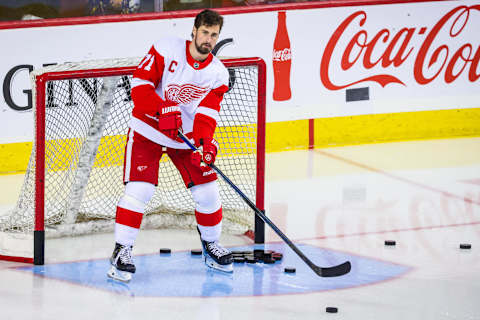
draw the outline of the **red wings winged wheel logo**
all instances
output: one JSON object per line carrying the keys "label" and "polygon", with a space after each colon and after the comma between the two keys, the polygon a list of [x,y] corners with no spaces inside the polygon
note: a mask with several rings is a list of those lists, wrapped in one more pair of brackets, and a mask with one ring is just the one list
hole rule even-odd
{"label": "red wings winged wheel logo", "polygon": [[194,101],[203,97],[208,90],[208,88],[203,88],[195,85],[189,84],[185,84],[180,86],[175,84],[167,86],[165,90],[165,99],[182,104],[188,104]]}

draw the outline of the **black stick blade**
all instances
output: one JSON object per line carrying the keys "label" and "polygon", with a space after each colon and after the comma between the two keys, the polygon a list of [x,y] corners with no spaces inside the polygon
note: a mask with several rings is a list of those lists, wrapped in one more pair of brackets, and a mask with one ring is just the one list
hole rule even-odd
{"label": "black stick blade", "polygon": [[348,261],[345,262],[339,265],[331,267],[320,267],[319,266],[317,270],[315,270],[318,275],[322,277],[335,277],[344,275],[350,272],[351,268],[351,263]]}

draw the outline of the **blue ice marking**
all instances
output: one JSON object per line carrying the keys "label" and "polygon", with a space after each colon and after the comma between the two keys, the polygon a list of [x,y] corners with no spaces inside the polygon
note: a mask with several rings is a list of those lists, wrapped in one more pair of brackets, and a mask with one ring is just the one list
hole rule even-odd
{"label": "blue ice marking", "polygon": [[[137,271],[129,283],[114,281],[107,277],[106,273],[110,265],[108,259],[65,263],[49,264],[42,266],[21,267],[16,269],[32,272],[46,278],[51,278],[131,296],[144,297],[212,297],[278,295],[315,292],[353,287],[372,284],[402,276],[411,269],[410,267],[320,248],[308,245],[297,245],[315,264],[326,267],[341,263],[347,260],[352,262],[352,271],[344,276],[332,278],[320,278],[285,244],[266,244],[265,249],[283,253],[283,259],[272,264],[254,263],[235,263],[233,275],[206,268],[202,256],[191,255],[190,251],[174,252],[170,254],[157,254],[134,256]],[[285,267],[296,267],[296,273],[292,274],[283,272]],[[235,247],[230,250],[253,250],[253,247]]]}

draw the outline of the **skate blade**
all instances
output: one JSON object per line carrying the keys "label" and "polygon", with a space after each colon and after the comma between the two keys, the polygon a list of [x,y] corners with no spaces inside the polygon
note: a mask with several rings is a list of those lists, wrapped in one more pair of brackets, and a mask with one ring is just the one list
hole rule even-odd
{"label": "skate blade", "polygon": [[111,278],[115,280],[121,281],[127,283],[131,280],[132,276],[132,273],[118,270],[113,266],[112,265],[110,269],[107,273],[107,275]]}
{"label": "skate blade", "polygon": [[233,263],[226,265],[221,265],[217,263],[212,259],[208,258],[205,258],[205,264],[210,268],[223,272],[229,273],[233,273]]}

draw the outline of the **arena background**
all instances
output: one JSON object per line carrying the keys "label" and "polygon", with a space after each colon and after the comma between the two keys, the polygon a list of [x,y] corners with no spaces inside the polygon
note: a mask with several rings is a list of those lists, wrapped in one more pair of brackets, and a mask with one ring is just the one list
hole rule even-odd
{"label": "arena background", "polygon": [[[395,141],[475,136],[480,136],[479,78],[480,44],[477,33],[480,28],[480,1],[326,1],[217,9],[226,17],[220,39],[225,44],[218,48],[218,56],[262,57],[267,65],[267,152]],[[33,120],[29,72],[44,65],[75,61],[143,56],[156,38],[167,35],[189,37],[194,16],[199,10],[185,11],[5,22],[0,22],[0,41],[3,51],[0,67],[1,98],[0,103],[0,175],[25,171],[32,146],[33,134]],[[285,11],[287,28],[291,46],[291,99],[276,102],[272,96],[274,85],[272,62],[274,40],[277,31],[278,11]]]}

